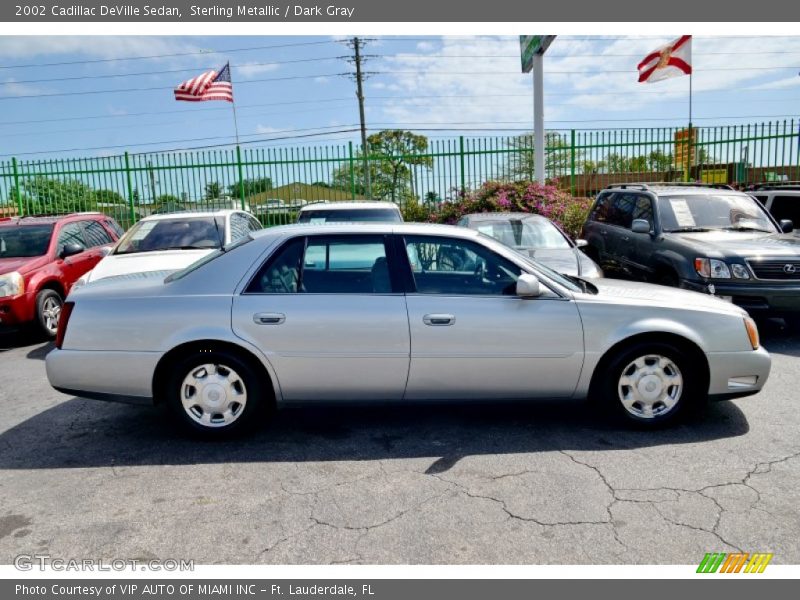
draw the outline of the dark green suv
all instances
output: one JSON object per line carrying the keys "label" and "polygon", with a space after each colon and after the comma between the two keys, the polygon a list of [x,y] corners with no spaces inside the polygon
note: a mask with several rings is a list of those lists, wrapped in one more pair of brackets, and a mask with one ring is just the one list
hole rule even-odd
{"label": "dark green suv", "polygon": [[800,326],[800,238],[792,235],[793,225],[791,220],[776,221],[763,205],[747,194],[722,185],[646,184],[613,184],[598,195],[579,236],[588,242],[585,252],[599,264],[607,275],[637,279],[713,294],[743,307],[753,316],[779,316]]}

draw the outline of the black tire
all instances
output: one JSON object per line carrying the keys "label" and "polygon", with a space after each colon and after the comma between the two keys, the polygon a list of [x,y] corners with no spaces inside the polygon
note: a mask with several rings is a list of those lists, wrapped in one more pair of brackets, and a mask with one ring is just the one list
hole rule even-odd
{"label": "black tire", "polygon": [[[235,353],[224,350],[196,351],[181,358],[170,366],[170,374],[166,382],[165,399],[174,420],[185,432],[207,439],[221,439],[251,431],[260,423],[264,422],[273,405],[272,392],[259,368],[253,364],[253,360],[246,359]],[[192,407],[184,408],[184,396],[188,407],[192,398],[191,385],[184,386],[185,379],[194,373],[198,382],[209,376],[233,383],[226,392],[225,385],[212,380],[204,385],[204,392],[195,387],[198,403]],[[218,401],[224,403],[228,402],[227,394],[235,394],[227,406],[231,410],[214,414],[214,409],[208,409],[209,404]],[[237,410],[236,399],[243,391],[247,398]],[[213,374],[210,369],[203,369],[203,365],[214,365],[216,369]],[[231,420],[226,425],[225,420]]]}
{"label": "black tire", "polygon": [[[642,342],[623,348],[607,362],[599,373],[600,379],[595,387],[596,398],[616,419],[647,429],[657,428],[672,424],[698,412],[706,403],[708,395],[703,373],[690,353],[670,343],[662,342]],[[666,391],[665,400],[660,402],[656,398],[650,406],[651,413],[647,413],[648,400],[643,396],[654,383],[656,393],[660,388]],[[659,370],[667,376],[679,375],[682,381],[679,392],[660,376],[646,374],[651,370],[658,374]],[[635,367],[633,362],[646,357],[662,357],[666,359],[662,368],[652,358],[643,361],[644,368]],[[626,408],[622,398],[624,394],[629,400],[643,397],[643,401]],[[639,382],[639,386],[625,385],[621,379],[625,374]]]}
{"label": "black tire", "polygon": [[57,331],[58,317],[63,306],[63,300],[59,293],[52,289],[43,289],[37,294],[35,303],[36,309],[35,321],[34,323],[37,333],[49,339],[55,338]]}

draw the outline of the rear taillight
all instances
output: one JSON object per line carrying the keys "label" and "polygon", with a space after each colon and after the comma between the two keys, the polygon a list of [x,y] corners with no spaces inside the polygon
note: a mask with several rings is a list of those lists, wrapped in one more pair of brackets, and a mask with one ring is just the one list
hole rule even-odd
{"label": "rear taillight", "polygon": [[69,319],[74,306],[74,302],[65,302],[63,305],[60,313],[55,343],[55,348],[61,349],[63,344],[66,331]]}

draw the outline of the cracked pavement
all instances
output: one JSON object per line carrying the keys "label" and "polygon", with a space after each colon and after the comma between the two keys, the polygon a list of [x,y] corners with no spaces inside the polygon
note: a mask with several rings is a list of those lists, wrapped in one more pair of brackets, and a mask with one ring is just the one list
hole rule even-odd
{"label": "cracked pavement", "polygon": [[0,337],[0,563],[10,563],[17,554],[47,553],[59,558],[186,558],[201,564],[345,564],[577,564],[598,563],[693,564],[710,551],[773,552],[773,563],[800,564],[800,414],[796,390],[800,361],[800,338],[771,324],[761,334],[773,357],[773,373],[762,394],[712,405],[703,417],[668,430],[649,432],[625,429],[574,404],[543,403],[499,406],[312,407],[282,411],[274,422],[244,439],[210,443],[188,439],[175,432],[159,409],[96,402],[59,394],[47,385],[43,359],[50,346],[16,338]]}

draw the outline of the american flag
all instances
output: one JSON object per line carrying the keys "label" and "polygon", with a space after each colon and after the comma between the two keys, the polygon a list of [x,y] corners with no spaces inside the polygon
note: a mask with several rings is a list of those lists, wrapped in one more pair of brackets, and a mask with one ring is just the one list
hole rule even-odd
{"label": "american flag", "polygon": [[201,101],[219,100],[233,102],[232,85],[229,62],[218,72],[213,70],[205,72],[200,75],[182,83],[174,89],[175,100],[196,102]]}

